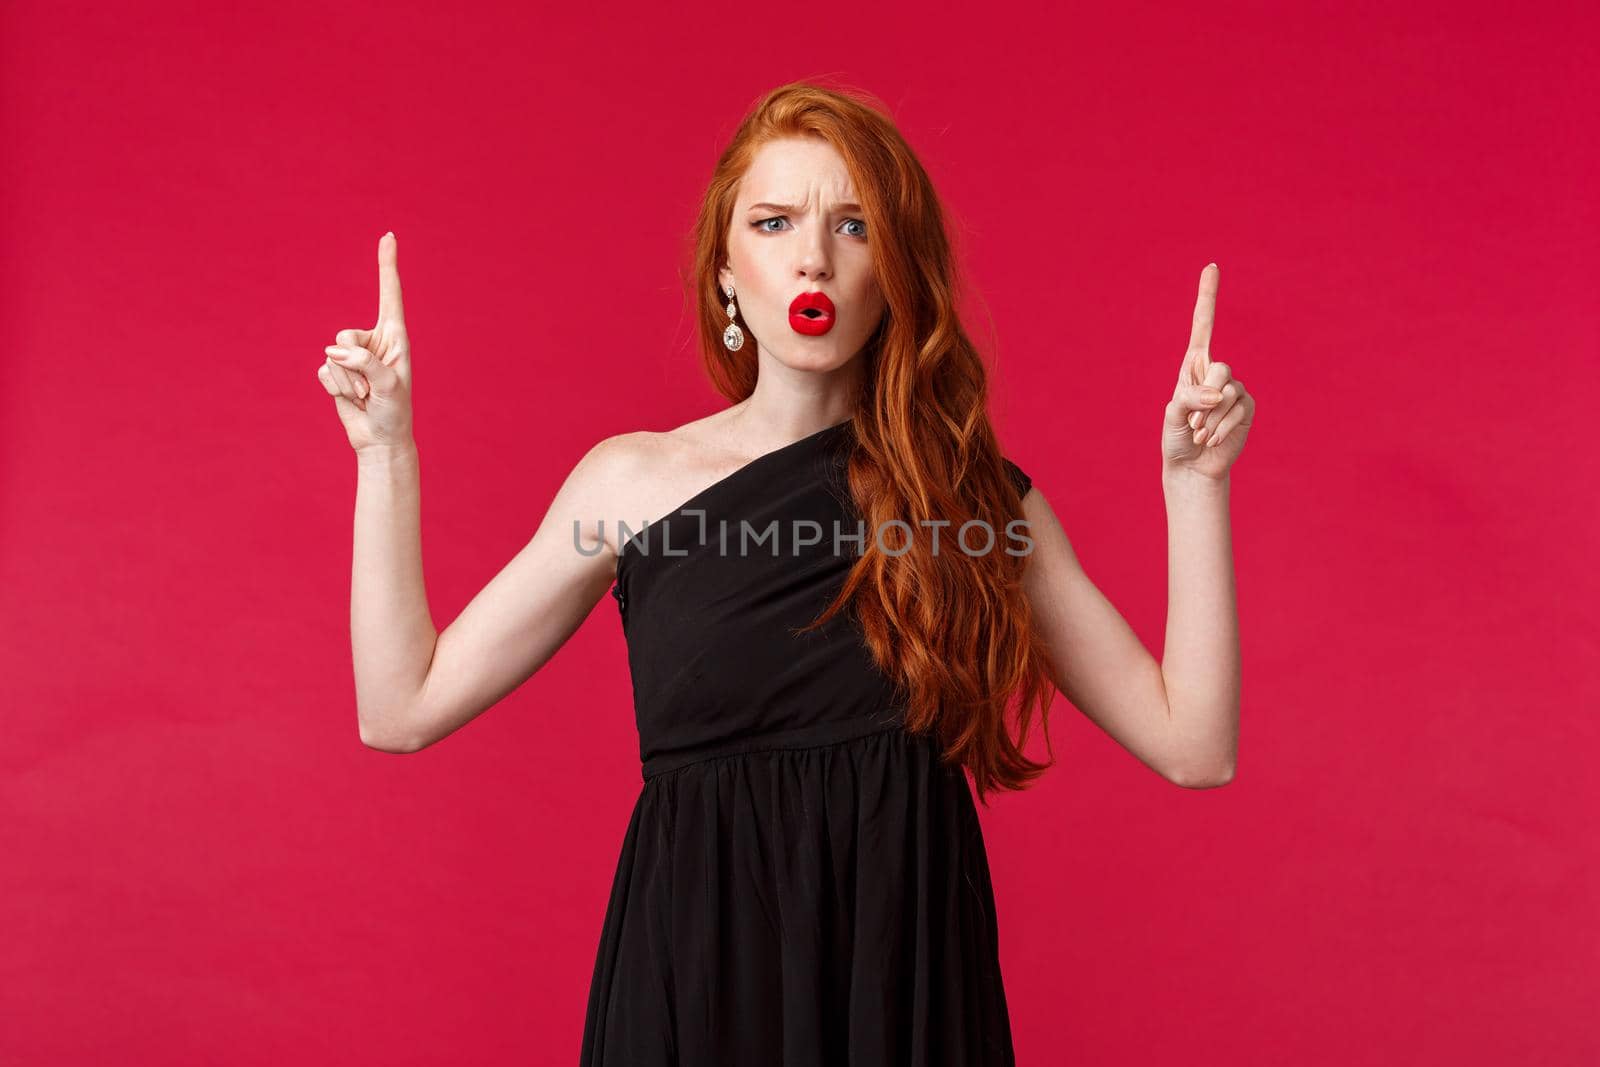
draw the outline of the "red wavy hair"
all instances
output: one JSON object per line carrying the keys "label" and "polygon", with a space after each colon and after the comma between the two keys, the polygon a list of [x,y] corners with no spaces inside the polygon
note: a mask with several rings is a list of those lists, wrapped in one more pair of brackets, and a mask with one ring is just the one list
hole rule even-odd
{"label": "red wavy hair", "polygon": [[[714,387],[733,403],[753,394],[758,367],[754,344],[730,353],[722,343],[726,312],[715,278],[727,255],[727,240],[739,183],[762,144],[783,137],[822,137],[845,161],[865,216],[875,278],[888,303],[881,324],[857,357],[867,360],[854,420],[848,487],[867,532],[864,550],[835,599],[807,630],[851,607],[879,668],[900,685],[908,731],[936,736],[945,761],[967,767],[981,803],[990,789],[1022,789],[1055,763],[1031,761],[1023,751],[1037,709],[1049,749],[1048,711],[1055,690],[1020,581],[1027,559],[1002,550],[1005,525],[1022,514],[1018,491],[1007,472],[986,410],[987,370],[956,315],[956,275],[942,207],[922,166],[879,102],[859,91],[795,82],[769,91],[745,117],[717,163],[693,230],[687,280],[698,299],[698,330],[705,366]],[[938,516],[955,532],[968,520],[982,520],[995,532],[995,547],[982,555],[932,548],[930,536],[911,537],[909,550],[892,558],[879,550],[874,533],[892,519],[916,523],[912,516]],[[1007,709],[1018,698],[1016,739],[1007,730]]]}

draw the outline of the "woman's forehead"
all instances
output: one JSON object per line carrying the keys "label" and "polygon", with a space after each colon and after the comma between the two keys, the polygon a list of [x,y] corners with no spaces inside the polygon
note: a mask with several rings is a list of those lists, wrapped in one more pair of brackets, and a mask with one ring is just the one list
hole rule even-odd
{"label": "woman's forehead", "polygon": [[739,202],[747,204],[762,202],[782,205],[805,206],[819,197],[828,201],[858,201],[851,178],[843,159],[831,145],[824,141],[783,139],[761,146],[740,183]]}

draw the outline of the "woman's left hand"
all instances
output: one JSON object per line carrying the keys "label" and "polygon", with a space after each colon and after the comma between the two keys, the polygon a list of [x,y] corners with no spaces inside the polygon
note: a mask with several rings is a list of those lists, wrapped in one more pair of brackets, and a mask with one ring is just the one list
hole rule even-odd
{"label": "woman's left hand", "polygon": [[1202,270],[1189,345],[1183,361],[1173,397],[1166,407],[1162,438],[1163,470],[1198,474],[1217,480],[1224,479],[1243,448],[1256,403],[1240,381],[1232,376],[1230,365],[1211,360],[1209,352],[1219,272],[1214,262]]}

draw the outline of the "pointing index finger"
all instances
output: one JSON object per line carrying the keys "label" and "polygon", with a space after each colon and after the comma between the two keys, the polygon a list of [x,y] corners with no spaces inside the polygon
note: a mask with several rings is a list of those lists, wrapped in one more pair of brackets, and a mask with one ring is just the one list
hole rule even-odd
{"label": "pointing index finger", "polygon": [[397,267],[397,240],[391,230],[380,238],[378,249],[379,283],[379,319],[403,322],[403,313],[400,282]]}
{"label": "pointing index finger", "polygon": [[1215,300],[1218,287],[1219,269],[1214,262],[1207,265],[1202,272],[1193,318],[1191,337],[1189,344],[1190,349],[1203,351],[1208,350],[1211,338],[1215,307]]}

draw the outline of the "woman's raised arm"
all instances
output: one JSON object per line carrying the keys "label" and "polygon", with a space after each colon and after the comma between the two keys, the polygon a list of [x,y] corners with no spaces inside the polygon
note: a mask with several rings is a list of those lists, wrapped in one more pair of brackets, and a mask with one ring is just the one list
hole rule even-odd
{"label": "woman's raised arm", "polygon": [[378,322],[372,330],[341,329],[318,375],[334,403],[358,460],[351,593],[351,632],[359,731],[363,744],[388,752],[413,752],[453,732],[499,700],[540,668],[581,624],[613,580],[616,554],[601,536],[599,524],[619,482],[619,438],[609,438],[593,447],[569,473],[532,539],[441,634],[433,625],[424,584],[420,538],[420,481],[418,453],[411,431],[411,355],[403,315],[393,233],[381,237],[378,250],[380,292]]}
{"label": "woman's raised arm", "polygon": [[387,751],[414,752],[449,735],[508,695],[544,665],[583,623],[614,580],[616,555],[600,536],[597,519],[606,513],[610,491],[617,483],[619,438],[609,438],[593,447],[573,469],[553,499],[532,538],[438,636],[409,697],[394,704],[391,716],[363,716],[363,742]]}

